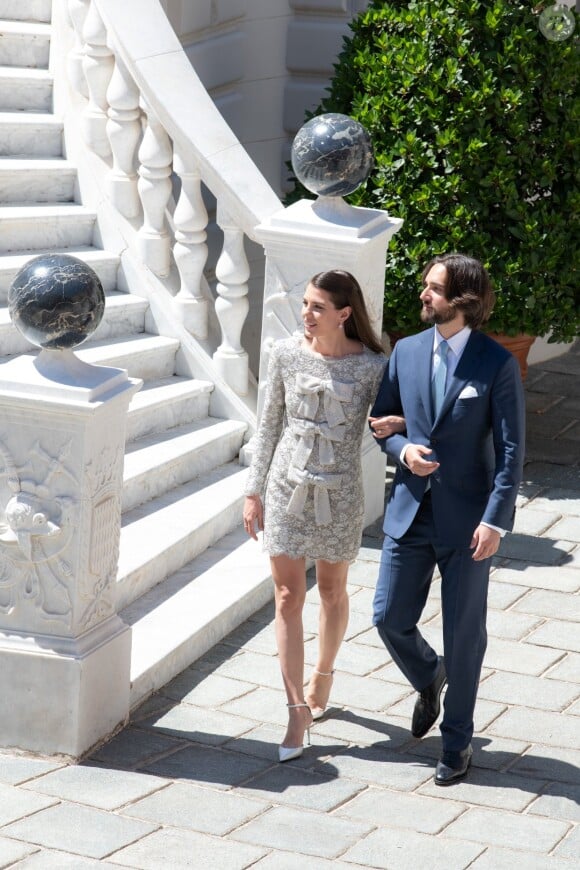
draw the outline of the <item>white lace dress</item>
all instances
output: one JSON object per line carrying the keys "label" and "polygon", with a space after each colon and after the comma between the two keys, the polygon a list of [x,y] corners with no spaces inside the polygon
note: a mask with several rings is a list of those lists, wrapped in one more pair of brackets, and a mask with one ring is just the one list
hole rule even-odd
{"label": "white lace dress", "polygon": [[304,346],[301,334],[276,343],[271,352],[263,413],[256,439],[254,455],[245,491],[247,495],[258,494],[263,498],[265,510],[264,550],[272,556],[285,554],[293,558],[306,557],[334,562],[355,560],[360,546],[364,509],[364,499],[360,448],[369,408],[374,401],[387,360],[384,356],[365,349],[360,353],[339,358],[327,357],[314,353]]}

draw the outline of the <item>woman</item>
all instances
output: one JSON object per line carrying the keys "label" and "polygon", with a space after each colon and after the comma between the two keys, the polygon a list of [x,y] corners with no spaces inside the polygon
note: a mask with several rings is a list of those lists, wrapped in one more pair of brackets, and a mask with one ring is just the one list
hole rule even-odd
{"label": "woman", "polygon": [[[334,270],[316,274],[307,285],[302,306],[304,332],[274,344],[271,354],[264,407],[246,490],[243,515],[245,530],[257,541],[256,528],[264,531],[264,549],[269,553],[275,589],[275,628],[282,675],[288,699],[289,719],[287,731],[279,750],[279,761],[287,761],[302,755],[304,735],[314,720],[323,716],[328,702],[335,659],[348,623],[347,571],[359,551],[364,511],[360,446],[370,404],[374,399],[387,361],[372,330],[359,284],[349,272]],[[306,592],[305,558],[315,559],[317,582],[320,596],[319,649],[317,664],[304,696],[304,655],[302,613]],[[404,429],[404,418],[391,417],[372,422],[375,435],[380,426],[381,437]]]}

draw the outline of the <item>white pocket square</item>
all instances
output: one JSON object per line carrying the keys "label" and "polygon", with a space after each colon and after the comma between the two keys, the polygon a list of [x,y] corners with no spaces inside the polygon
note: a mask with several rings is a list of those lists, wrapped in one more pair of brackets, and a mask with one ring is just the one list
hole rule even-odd
{"label": "white pocket square", "polygon": [[458,396],[458,399],[462,399],[477,398],[478,396],[477,390],[473,386],[469,385],[462,390]]}

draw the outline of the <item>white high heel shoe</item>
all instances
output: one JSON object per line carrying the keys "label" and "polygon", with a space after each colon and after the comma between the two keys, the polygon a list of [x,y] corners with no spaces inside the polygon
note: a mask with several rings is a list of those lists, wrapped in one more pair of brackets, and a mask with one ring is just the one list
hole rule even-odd
{"label": "white high heel shoe", "polygon": [[[328,708],[328,704],[324,708],[320,707],[310,707],[313,721],[317,721],[322,719],[325,715]],[[334,674],[334,669],[330,672],[321,672],[314,668],[314,673],[324,677],[330,677],[332,678]]]}
{"label": "white high heel shoe", "polygon": [[[279,761],[283,763],[299,757],[303,754],[304,746],[302,745],[298,747],[285,747],[281,745],[278,747]],[[310,712],[310,709],[306,703],[300,703],[298,704],[287,704],[287,708],[307,708]],[[310,725],[306,727],[307,743],[310,746]]]}

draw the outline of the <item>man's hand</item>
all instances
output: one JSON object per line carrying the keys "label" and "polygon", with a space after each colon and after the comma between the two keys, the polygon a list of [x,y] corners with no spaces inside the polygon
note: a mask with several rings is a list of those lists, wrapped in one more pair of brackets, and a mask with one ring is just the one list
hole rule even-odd
{"label": "man's hand", "polygon": [[473,560],[480,561],[492,557],[498,551],[501,540],[501,536],[499,532],[481,523],[475,530],[470,546],[475,549],[472,555]]}
{"label": "man's hand", "polygon": [[373,417],[369,416],[368,419],[370,426],[373,431],[373,435],[377,438],[385,438],[395,433],[400,433],[405,431],[406,426],[406,422],[404,417],[396,415],[389,415],[381,417]]}
{"label": "man's hand", "polygon": [[421,477],[425,477],[433,473],[439,467],[440,463],[424,458],[430,455],[432,452],[431,448],[418,444],[409,444],[405,450],[404,461],[413,474]]}
{"label": "man's hand", "polygon": [[263,507],[261,499],[259,495],[252,495],[245,498],[243,510],[243,521],[245,530],[254,540],[258,540],[256,530],[256,522],[258,530],[262,531],[264,527],[263,518]]}

